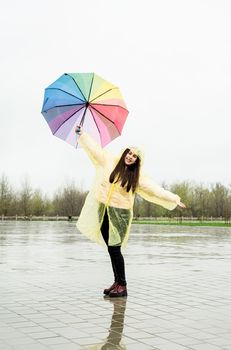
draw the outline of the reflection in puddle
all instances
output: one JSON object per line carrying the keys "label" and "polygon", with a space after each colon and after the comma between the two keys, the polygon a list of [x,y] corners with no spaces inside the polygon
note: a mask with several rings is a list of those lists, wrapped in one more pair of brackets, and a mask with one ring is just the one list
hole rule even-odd
{"label": "reflection in puddle", "polygon": [[88,350],[111,350],[115,349],[122,350],[126,350],[126,346],[124,345],[122,341],[122,337],[124,325],[124,319],[125,315],[126,305],[127,298],[118,298],[112,299],[114,298],[105,297],[104,300],[113,304],[113,313],[110,326],[109,333],[105,341],[102,343],[91,346]]}

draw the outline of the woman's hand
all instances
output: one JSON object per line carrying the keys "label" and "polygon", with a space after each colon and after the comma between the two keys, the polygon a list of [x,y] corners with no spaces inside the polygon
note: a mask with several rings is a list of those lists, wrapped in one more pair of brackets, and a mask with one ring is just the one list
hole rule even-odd
{"label": "woman's hand", "polygon": [[180,202],[179,201],[178,206],[182,208],[186,208],[186,205],[184,203]]}
{"label": "woman's hand", "polygon": [[75,132],[79,135],[81,135],[83,131],[82,128],[82,126],[81,125],[77,125],[75,129]]}

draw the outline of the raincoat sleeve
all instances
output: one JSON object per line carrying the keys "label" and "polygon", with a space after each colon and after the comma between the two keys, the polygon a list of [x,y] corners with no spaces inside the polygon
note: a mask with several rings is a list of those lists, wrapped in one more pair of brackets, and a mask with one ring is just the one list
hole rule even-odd
{"label": "raincoat sleeve", "polygon": [[86,152],[92,162],[96,165],[102,165],[102,167],[105,163],[105,153],[101,146],[93,140],[93,139],[88,133],[84,132],[83,132],[79,138],[78,142]]}
{"label": "raincoat sleeve", "polygon": [[140,179],[138,188],[137,188],[136,192],[142,197],[146,200],[159,205],[169,210],[172,210],[176,208],[176,207],[180,202],[180,197],[177,195],[165,189],[154,183],[151,179],[146,176],[142,176]]}

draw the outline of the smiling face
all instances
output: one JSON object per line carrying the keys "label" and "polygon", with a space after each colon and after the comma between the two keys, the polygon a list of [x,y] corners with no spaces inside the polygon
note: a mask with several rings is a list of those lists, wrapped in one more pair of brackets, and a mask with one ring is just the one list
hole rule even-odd
{"label": "smiling face", "polygon": [[125,161],[125,165],[129,166],[130,165],[134,164],[136,161],[138,157],[137,154],[136,154],[134,149],[130,149],[126,155],[124,161]]}

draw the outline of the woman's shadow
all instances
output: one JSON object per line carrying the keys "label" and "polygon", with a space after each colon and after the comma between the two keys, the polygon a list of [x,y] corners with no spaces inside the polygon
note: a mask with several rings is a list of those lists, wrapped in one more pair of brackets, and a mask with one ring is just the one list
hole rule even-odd
{"label": "woman's shadow", "polygon": [[89,350],[111,350],[115,349],[122,350],[126,350],[126,346],[125,345],[121,343],[122,339],[124,324],[124,319],[125,315],[126,305],[127,298],[113,298],[105,297],[104,300],[113,304],[113,313],[110,326],[109,333],[104,343],[97,344],[89,348]]}

